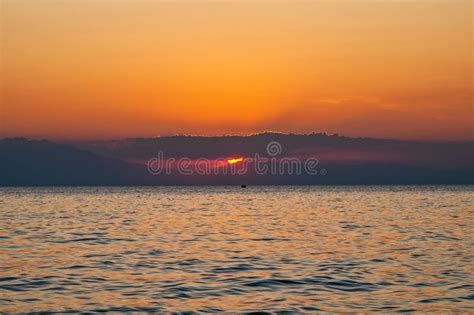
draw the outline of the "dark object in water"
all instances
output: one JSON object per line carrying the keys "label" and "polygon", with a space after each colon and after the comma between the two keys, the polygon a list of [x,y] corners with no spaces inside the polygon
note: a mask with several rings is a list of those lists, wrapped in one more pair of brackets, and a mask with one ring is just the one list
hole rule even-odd
{"label": "dark object in water", "polygon": [[246,188],[248,186],[244,185],[241,185],[241,188]]}

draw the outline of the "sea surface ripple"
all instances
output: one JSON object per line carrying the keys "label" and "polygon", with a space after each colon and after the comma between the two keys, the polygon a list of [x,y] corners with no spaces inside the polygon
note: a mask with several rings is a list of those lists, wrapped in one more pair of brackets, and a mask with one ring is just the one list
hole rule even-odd
{"label": "sea surface ripple", "polygon": [[0,312],[99,312],[103,311],[184,312],[281,312],[302,313],[329,312],[474,312],[473,243],[473,187],[469,186],[275,187],[262,186],[243,189],[235,187],[21,188],[0,188]]}

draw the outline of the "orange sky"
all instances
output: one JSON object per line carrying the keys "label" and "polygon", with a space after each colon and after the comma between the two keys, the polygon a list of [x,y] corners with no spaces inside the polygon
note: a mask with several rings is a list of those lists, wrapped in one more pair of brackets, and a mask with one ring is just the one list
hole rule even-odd
{"label": "orange sky", "polygon": [[303,133],[320,131],[355,136],[386,137],[408,139],[473,139],[472,22],[473,9],[471,0],[352,0],[290,1],[252,0],[218,1],[191,0],[187,1],[45,0],[1,0],[1,78],[0,137],[16,136],[77,139],[116,138],[180,133],[195,134],[242,134],[268,130]]}

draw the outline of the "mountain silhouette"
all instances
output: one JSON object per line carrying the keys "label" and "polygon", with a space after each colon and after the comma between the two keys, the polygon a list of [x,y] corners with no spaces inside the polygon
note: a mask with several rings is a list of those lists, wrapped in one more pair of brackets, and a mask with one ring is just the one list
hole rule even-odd
{"label": "mountain silhouette", "polygon": [[[303,135],[272,133],[264,133],[248,136],[178,136],[101,141],[56,143],[48,140],[28,140],[24,138],[13,138],[0,140],[0,186],[37,186],[60,185],[68,186],[133,185],[269,185],[368,184],[470,184],[474,183],[473,150],[473,142],[427,142],[345,137],[337,135],[315,134]],[[251,167],[243,174],[228,174],[185,175],[175,171],[153,175],[147,170],[147,161],[158,156],[160,151],[165,160],[185,158],[194,161],[205,158],[210,160],[240,157],[274,157],[277,164],[281,165],[283,157],[298,158],[301,162],[308,158],[316,158],[318,162],[318,174],[272,173],[259,174]],[[267,150],[268,143],[277,143],[280,149],[275,156],[270,156]]]}
{"label": "mountain silhouette", "polygon": [[138,183],[137,179],[140,173],[144,174],[142,168],[116,159],[102,157],[73,147],[44,140],[37,140],[29,141],[23,138],[0,139],[0,185],[7,186],[68,185],[120,185]]}
{"label": "mountain silhouette", "polygon": [[353,138],[336,135],[327,135],[323,133],[305,135],[274,133],[267,132],[248,136],[175,136],[151,138],[126,139],[122,140],[69,143],[75,146],[101,155],[129,161],[140,162],[146,161],[161,151],[165,156],[177,158],[186,157],[193,159],[202,158],[215,158],[233,156],[252,156],[256,154],[262,156],[267,155],[266,149],[269,142],[276,142],[282,147],[281,157],[315,156],[321,161],[342,163],[346,164],[371,162],[372,163],[393,163],[406,165],[451,167],[458,166],[468,167],[472,166],[473,148],[474,142],[430,142],[361,138]]}

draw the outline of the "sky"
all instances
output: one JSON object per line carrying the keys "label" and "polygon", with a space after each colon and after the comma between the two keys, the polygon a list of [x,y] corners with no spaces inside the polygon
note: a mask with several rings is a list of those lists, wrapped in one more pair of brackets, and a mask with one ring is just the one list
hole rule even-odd
{"label": "sky", "polygon": [[0,0],[1,54],[0,137],[24,136],[31,138],[68,139],[103,139],[180,134],[214,135],[255,133],[267,130],[298,133],[322,132],[381,138],[444,140],[473,140],[473,9],[471,0],[360,0],[282,1],[260,0],[195,1],[35,0]]}

